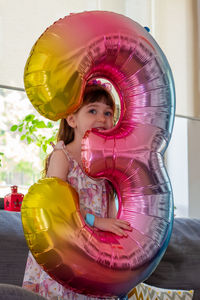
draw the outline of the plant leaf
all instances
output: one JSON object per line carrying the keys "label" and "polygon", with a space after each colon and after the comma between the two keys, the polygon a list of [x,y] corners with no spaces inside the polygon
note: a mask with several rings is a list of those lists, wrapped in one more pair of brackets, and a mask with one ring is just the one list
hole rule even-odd
{"label": "plant leaf", "polygon": [[47,147],[46,143],[45,145],[44,143],[42,146],[43,151],[46,153]]}
{"label": "plant leaf", "polygon": [[25,134],[23,135],[22,135],[20,139],[23,140],[27,137],[26,136]]}
{"label": "plant leaf", "polygon": [[27,139],[28,144],[30,144],[32,140],[29,136],[26,137]]}
{"label": "plant leaf", "polygon": [[14,125],[9,129],[14,132],[15,131],[17,130],[18,126],[19,125]]}
{"label": "plant leaf", "polygon": [[45,125],[44,121],[40,121],[36,124],[37,128],[46,128],[46,123]]}
{"label": "plant leaf", "polygon": [[35,117],[35,115],[31,114],[30,114],[26,116],[25,119],[27,122],[32,121]]}
{"label": "plant leaf", "polygon": [[53,128],[53,124],[50,122],[47,123],[47,128]]}

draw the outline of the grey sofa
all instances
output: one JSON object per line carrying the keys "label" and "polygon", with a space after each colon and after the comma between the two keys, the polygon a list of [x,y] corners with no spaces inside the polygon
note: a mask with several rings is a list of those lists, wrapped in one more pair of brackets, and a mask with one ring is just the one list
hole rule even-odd
{"label": "grey sofa", "polygon": [[36,294],[21,288],[28,252],[28,247],[27,247],[22,228],[21,219],[21,214],[16,212],[11,212],[0,209],[0,300],[44,300],[46,299]]}
{"label": "grey sofa", "polygon": [[[191,289],[195,290],[193,300],[200,300],[200,220],[194,219],[189,219],[175,218],[173,231],[169,246],[163,258],[154,273],[150,276],[146,282],[150,285],[164,288],[175,289],[183,289],[187,290]],[[20,213],[0,210],[0,283],[3,284],[8,284],[16,286],[21,286],[22,284],[28,250],[23,233]],[[21,298],[10,298],[14,300],[27,299],[41,299],[39,298],[32,298],[25,295],[23,299],[23,292]],[[4,294],[6,289],[4,285],[2,286]],[[1,285],[0,286],[0,299],[4,299],[1,297]],[[15,291],[14,294],[18,292]],[[7,297],[5,299],[10,299]]]}

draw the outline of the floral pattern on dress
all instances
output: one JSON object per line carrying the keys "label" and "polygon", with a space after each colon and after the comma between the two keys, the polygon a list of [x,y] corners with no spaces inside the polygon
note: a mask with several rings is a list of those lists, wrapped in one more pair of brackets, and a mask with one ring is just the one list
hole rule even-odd
{"label": "floral pattern on dress", "polygon": [[[76,161],[70,157],[69,153],[63,149],[69,160],[69,164],[68,183],[72,185],[77,191],[79,195],[80,208],[84,209],[101,217],[107,217],[107,210],[108,206],[107,203],[109,188],[107,186],[106,181],[102,179],[95,181],[87,176]],[[90,297],[76,293],[64,287],[57,282],[48,275],[36,261],[29,251],[25,272],[23,283],[23,287],[34,292],[35,292],[48,299],[55,300],[94,300],[99,298],[94,297]]]}

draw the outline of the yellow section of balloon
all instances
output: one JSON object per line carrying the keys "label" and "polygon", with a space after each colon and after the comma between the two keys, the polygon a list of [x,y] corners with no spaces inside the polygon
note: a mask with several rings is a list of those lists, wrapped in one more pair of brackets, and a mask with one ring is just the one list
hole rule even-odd
{"label": "yellow section of balloon", "polygon": [[53,32],[51,26],[46,35],[41,37],[39,41],[35,45],[26,63],[24,75],[24,81],[26,92],[30,100],[39,113],[45,117],[55,121],[66,117],[68,113],[75,111],[80,106],[82,90],[84,89],[84,85],[82,83],[81,74],[76,71],[80,62],[80,53],[75,51],[71,57],[71,51],[67,42],[63,37],[64,33],[60,32],[60,35]]}
{"label": "yellow section of balloon", "polygon": [[69,239],[74,238],[74,234],[75,220],[81,216],[77,212],[79,205],[77,192],[67,183],[58,178],[48,178],[37,181],[39,182],[30,187],[28,194],[25,195],[21,212],[22,212],[22,219],[25,235],[30,249],[37,258],[38,261],[41,261],[41,256],[46,256],[47,262],[49,258],[48,252],[57,248],[57,245],[65,242]]}

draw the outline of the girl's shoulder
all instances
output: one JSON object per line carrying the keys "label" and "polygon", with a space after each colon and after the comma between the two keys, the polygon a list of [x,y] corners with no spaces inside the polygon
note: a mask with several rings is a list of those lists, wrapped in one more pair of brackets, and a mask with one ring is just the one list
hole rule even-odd
{"label": "girl's shoulder", "polygon": [[63,149],[56,149],[56,150],[54,149],[50,155],[49,159],[49,163],[50,162],[55,160],[57,162],[62,161],[65,165],[65,163],[69,163],[70,158],[69,157],[65,150]]}
{"label": "girl's shoulder", "polygon": [[54,148],[50,156],[55,155],[53,156],[57,158],[58,159],[63,158],[67,159],[68,163],[71,159],[71,158],[68,152],[64,143],[64,141],[60,141],[55,145],[53,145],[53,149]]}
{"label": "girl's shoulder", "polygon": [[64,180],[66,180],[69,169],[70,158],[69,157],[67,154],[67,153],[64,148],[58,147],[57,148],[57,144],[54,148],[54,149],[50,155],[48,161],[47,173],[47,177],[58,177]]}

